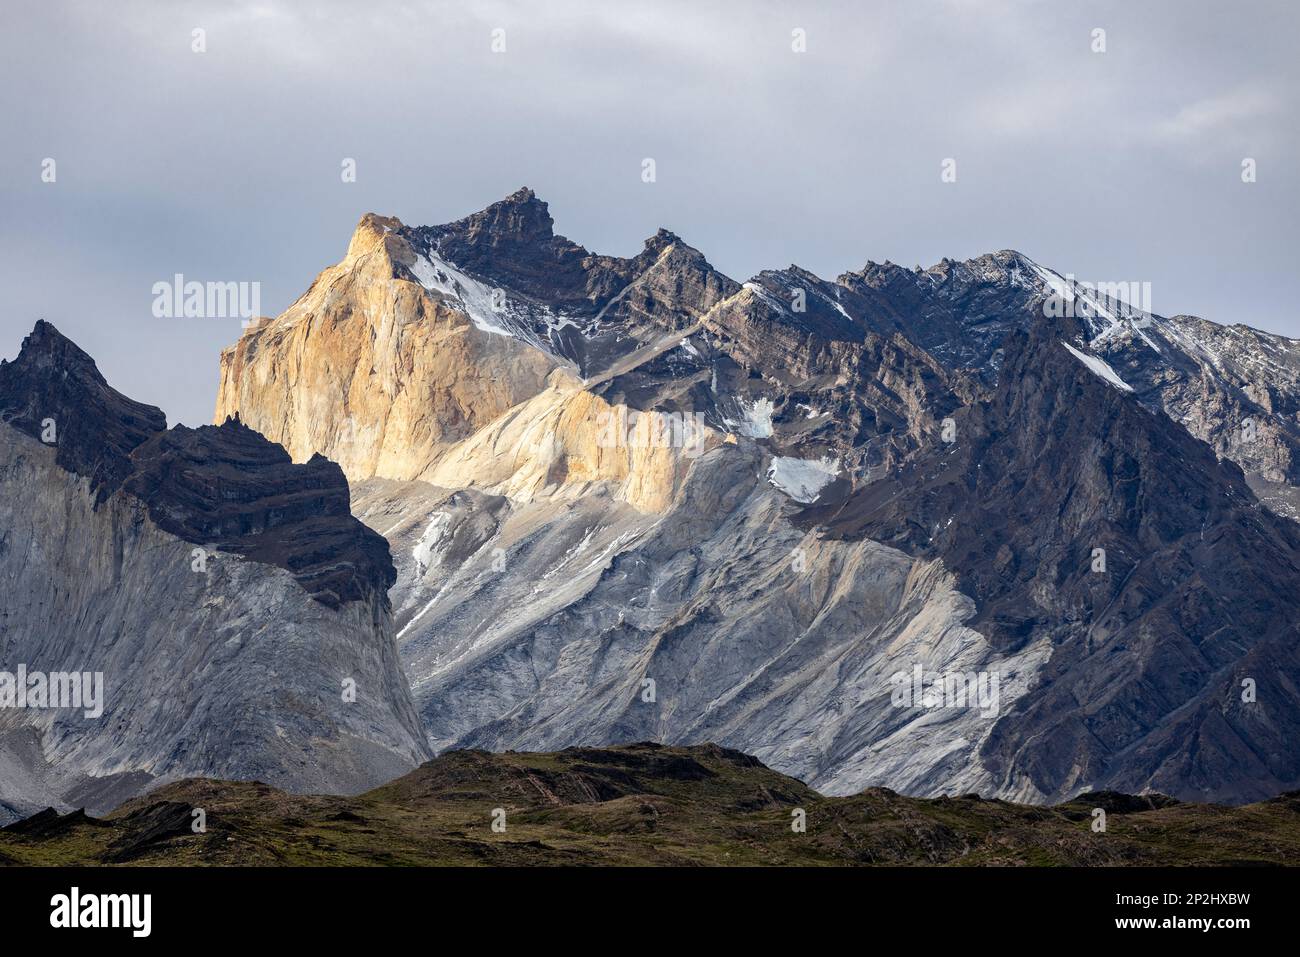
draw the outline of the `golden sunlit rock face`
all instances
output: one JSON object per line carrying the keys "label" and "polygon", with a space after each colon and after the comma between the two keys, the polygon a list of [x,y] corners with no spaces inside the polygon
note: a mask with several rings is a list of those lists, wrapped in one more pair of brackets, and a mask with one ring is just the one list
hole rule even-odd
{"label": "golden sunlit rock face", "polygon": [[694,434],[686,448],[667,440],[672,426],[659,413],[628,414],[585,388],[572,364],[518,339],[484,329],[454,303],[406,276],[419,257],[395,231],[397,221],[368,214],[359,224],[344,260],[322,272],[304,295],[279,317],[249,329],[237,344],[223,352],[215,421],[232,416],[286,448],[296,462],[320,453],[339,463],[352,482],[372,478],[428,481],[447,488],[473,487],[527,501],[540,495],[575,495],[604,482],[613,495],[646,512],[666,509],[694,455],[723,441],[717,433]]}

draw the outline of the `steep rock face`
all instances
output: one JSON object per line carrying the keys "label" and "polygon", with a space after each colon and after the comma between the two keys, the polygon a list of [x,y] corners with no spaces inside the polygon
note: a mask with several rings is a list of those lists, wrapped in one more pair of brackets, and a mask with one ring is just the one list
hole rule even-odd
{"label": "steep rock face", "polygon": [[[1005,653],[1047,639],[1054,649],[1037,688],[1021,698],[982,747],[982,757],[999,775],[1026,776],[1047,799],[1073,793],[1085,785],[1239,801],[1292,788],[1300,779],[1300,765],[1287,742],[1300,728],[1300,674],[1293,584],[1300,576],[1300,528],[1259,506],[1238,468],[1105,377],[1107,369],[1078,347],[1066,347],[1044,330],[1034,338],[1012,333],[996,393],[957,421],[957,439],[838,504],[813,507],[805,520],[828,526],[833,535],[882,541],[944,562],[980,609],[970,623]],[[1242,701],[1244,679],[1253,680],[1259,701]]]}
{"label": "steep rock face", "polygon": [[909,338],[949,368],[970,370],[991,383],[1001,359],[1002,339],[1008,332],[1026,327],[1026,314],[1041,313],[1042,302],[1051,292],[1036,264],[1014,250],[1003,250],[963,262],[946,259],[924,271],[919,266],[910,270],[892,263],[868,263],[861,272],[841,275],[836,284],[857,297],[862,322],[870,327],[886,331],[904,330]]}
{"label": "steep rock face", "polygon": [[413,252],[396,231],[397,221],[368,216],[359,225],[343,262],[323,272],[304,295],[277,320],[250,329],[235,347],[223,353],[216,422],[233,416],[285,448],[298,463],[319,452],[338,463],[352,480],[378,475],[402,479],[417,478],[438,453],[545,388],[556,362],[511,338],[484,332],[410,278],[398,278],[402,262],[414,263]]}
{"label": "steep rock face", "polygon": [[112,389],[100,374],[91,357],[42,319],[26,339],[19,357],[13,363],[4,363],[0,383],[0,420],[34,438],[48,437],[55,444],[59,466],[88,477],[100,501],[116,490],[131,470],[129,458],[132,451],[149,437],[166,429],[166,417],[159,409],[135,402]]}
{"label": "steep rock face", "polygon": [[294,466],[285,451],[232,419],[217,427],[167,429],[162,411],[131,401],[108,386],[91,359],[47,322],[38,323],[15,361],[0,366],[0,421],[55,448],[58,465],[89,480],[99,504],[120,488],[146,505],[152,521],[182,539],[289,569],[316,599],[332,607],[357,599],[381,609],[394,574],[384,540],[350,518],[347,482],[337,466],[317,456],[303,466]]}
{"label": "steep rock face", "polygon": [[765,436],[775,452],[805,459],[833,458],[849,481],[856,481],[873,468],[889,468],[924,442],[940,421],[976,389],[958,374],[950,372],[899,332],[878,334],[850,315],[847,309],[860,307],[850,293],[841,293],[802,270],[764,273],[707,315],[701,325],[713,336],[711,394],[724,425],[754,434],[751,411],[763,403],[770,407],[770,433]]}
{"label": "steep rock face", "polygon": [[612,257],[594,256],[577,244],[555,234],[546,203],[525,187],[505,199],[454,223],[417,230],[425,241],[458,266],[474,275],[501,277],[504,285],[528,296],[554,303],[568,314],[593,315],[605,307],[639,270],[630,262]]}
{"label": "steep rock face", "polygon": [[[1196,362],[1183,376],[1171,375],[1161,391],[1163,405],[1172,417],[1186,426],[1192,434],[1210,443],[1221,457],[1228,458],[1271,485],[1300,486],[1300,341],[1236,325],[1226,327],[1194,317],[1176,316],[1167,321],[1175,339]],[[1299,514],[1293,510],[1282,512],[1294,518]],[[1275,502],[1262,497],[1272,508]]]}
{"label": "steep rock face", "polygon": [[656,412],[629,415],[624,407],[612,406],[593,393],[564,384],[547,390],[517,407],[451,450],[420,476],[421,480],[451,488],[468,486],[522,500],[555,496],[570,498],[585,496],[607,485],[616,497],[644,512],[657,513],[666,510],[697,457],[722,443],[721,437],[701,426],[685,424]]}
{"label": "steep rock face", "polygon": [[[501,299],[494,308],[493,293],[422,246],[430,240],[391,221],[368,215],[357,229],[344,262],[320,275],[307,294],[276,320],[249,331],[234,348],[223,353],[218,419],[232,414],[286,448],[297,462],[319,453],[338,461],[353,482],[373,477],[467,485],[516,495],[560,487],[568,494],[581,494],[592,482],[611,482],[619,495],[647,510],[663,507],[695,452],[660,436],[663,424],[652,415],[640,419],[584,390],[574,363],[542,342],[539,331],[555,316],[519,299]],[[717,444],[699,427],[689,438]]]}
{"label": "steep rock face", "polygon": [[[445,226],[409,228],[384,217],[363,217],[344,262],[323,272],[306,295],[276,320],[250,331],[223,356],[217,421],[233,414],[287,448],[297,462],[319,452],[339,462],[353,482],[374,477],[476,487],[497,495],[594,478],[619,484],[641,508],[662,509],[680,483],[686,465],[652,440],[653,454],[627,454],[639,441],[594,450],[591,436],[613,418],[636,426],[637,413],[656,413],[699,433],[766,439],[776,455],[821,463],[850,482],[870,468],[889,467],[918,446],[976,388],[890,327],[881,331],[863,319],[871,304],[857,293],[797,269],[765,274],[742,286],[714,271],[701,254],[663,229],[631,260],[597,255],[555,234],[546,205],[525,189],[479,213]],[[579,409],[563,421],[589,420],[587,429],[547,429],[547,437],[502,445],[498,436],[524,431],[526,402],[549,415],[564,395]],[[482,459],[485,444],[505,453],[518,477],[505,476],[497,462],[487,483],[466,459]]]}
{"label": "steep rock face", "polygon": [[[164,423],[160,412],[124,400],[106,386],[88,357],[45,323],[29,338],[16,362],[0,365],[0,405],[6,422],[0,432],[0,671],[100,672],[103,684],[102,714],[88,717],[82,708],[0,708],[0,766],[17,772],[0,777],[0,800],[15,814],[48,805],[106,807],[158,781],[198,774],[269,781],[294,790],[358,791],[408,769],[429,754],[394,646],[386,590],[394,574],[383,540],[350,517],[347,486],[337,468],[321,461],[307,467],[291,465],[283,451],[238,425],[145,434]],[[77,425],[57,430],[56,440],[72,439],[68,449],[29,436],[25,414]],[[107,449],[93,447],[96,434],[111,438]],[[37,393],[27,391],[33,381],[48,383]],[[355,701],[344,692],[355,681]],[[66,376],[58,362],[72,360]]]}
{"label": "steep rock face", "polygon": [[719,302],[739,290],[738,284],[714,270],[703,255],[663,228],[646,241],[642,253],[628,259],[595,254],[555,233],[547,207],[530,189],[521,189],[506,199],[455,223],[409,230],[410,242],[433,264],[448,264],[504,293],[530,315],[532,331],[539,334],[538,344],[575,362],[581,374],[587,378],[606,370],[612,362],[663,330],[676,331],[689,326]]}
{"label": "steep rock face", "polygon": [[318,455],[302,465],[294,465],[285,451],[232,419],[220,426],[191,429],[180,426],[151,437],[132,453],[132,470],[122,489],[147,504],[150,517],[160,528],[184,540],[205,543],[222,552],[234,552],[252,560],[288,569],[312,597],[334,609],[357,600],[382,610],[395,575],[385,540],[351,519],[348,484],[338,466]]}
{"label": "steep rock face", "polygon": [[[856,322],[821,284],[810,313],[781,304],[793,282],[812,282],[811,274],[774,275],[742,287],[715,274],[699,254],[662,230],[633,261],[594,256],[554,234],[544,205],[525,191],[453,225],[415,229],[367,216],[344,264],[328,271],[286,315],[249,333],[224,358],[220,415],[234,413],[285,443],[299,460],[319,450],[341,460],[355,484],[354,510],[392,543],[399,577],[393,595],[399,641],[431,739],[438,748],[463,743],[513,747],[644,734],[678,741],[706,735],[750,747],[837,789],[878,782],[925,789],[985,780],[973,752],[990,724],[977,716],[959,745],[932,734],[925,716],[890,704],[891,650],[910,649],[924,665],[967,665],[997,656],[982,638],[959,623],[973,611],[937,565],[921,572],[896,551],[833,558],[876,584],[868,603],[884,620],[865,623],[851,599],[861,587],[848,572],[799,602],[797,614],[755,612],[753,596],[786,566],[804,534],[781,538],[785,497],[766,481],[773,451],[798,466],[804,456],[850,483],[852,466],[881,467],[920,445],[959,398],[942,366],[899,334],[880,335]],[[378,341],[394,323],[410,328],[385,365],[405,377],[393,394],[427,395],[452,387],[463,366],[431,366],[422,328],[457,321],[456,334],[494,349],[540,357],[551,371],[544,385],[532,379],[519,402],[436,443],[394,435],[383,425],[387,395],[364,377],[376,418],[354,414],[358,380],[375,362],[367,351],[354,371],[350,344]],[[312,407],[312,423],[349,422],[359,446],[297,431],[295,407]],[[1042,656],[1039,649],[1019,653],[1005,694],[1021,687]],[[778,717],[800,684],[815,689],[799,717]],[[303,369],[328,369],[345,387],[301,385]],[[636,708],[644,679],[665,686],[655,708]],[[686,682],[692,655],[728,666]],[[840,688],[841,659],[851,660],[861,687]],[[372,285],[395,291],[372,311]],[[610,448],[607,430],[612,417],[625,440]],[[891,740],[872,752],[867,727]],[[699,432],[673,437],[683,420]],[[777,588],[773,607],[792,595]],[[802,571],[786,583],[797,592]]]}

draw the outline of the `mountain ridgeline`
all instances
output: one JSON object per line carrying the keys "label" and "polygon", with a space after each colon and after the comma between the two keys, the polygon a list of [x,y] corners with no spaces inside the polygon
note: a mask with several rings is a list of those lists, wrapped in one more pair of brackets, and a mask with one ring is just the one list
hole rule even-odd
{"label": "mountain ridgeline", "polygon": [[[710,745],[674,747],[642,743],[608,748],[572,748],[551,754],[456,751],[439,756],[393,782],[356,796],[295,795],[258,783],[193,779],[169,783],[101,817],[48,810],[0,830],[0,864],[123,866],[1150,866],[1273,866],[1291,864],[1300,850],[1300,795],[1290,794],[1239,808],[1179,802],[1158,793],[1137,797],[1097,791],[1051,807],[1031,807],[967,795],[921,799],[874,787],[854,796],[826,797],[740,753]],[[190,824],[194,807],[207,808],[207,831],[196,834]],[[1099,808],[1108,816],[1106,832],[1091,828]]]}
{"label": "mountain ridgeline", "polygon": [[[54,753],[75,781],[39,762],[45,784],[0,799],[29,808],[43,794],[125,796],[185,774],[258,777],[286,790],[359,791],[445,750],[554,752],[646,741],[672,746],[714,741],[833,797],[880,787],[918,797],[967,794],[1054,805],[1087,791],[1160,792],[1184,801],[1259,802],[1300,786],[1300,647],[1295,630],[1300,562],[1300,342],[1242,327],[1153,314],[1007,250],[923,269],[873,263],[829,281],[795,265],[735,282],[674,233],[661,228],[630,258],[596,254],[555,233],[546,204],[526,188],[460,221],[423,228],[367,213],[345,251],[282,315],[256,322],[222,354],[214,426],[166,429],[161,413],[114,393],[82,352],[43,322],[0,376],[7,481],[25,503],[2,512],[6,661],[91,648],[157,660],[156,675],[127,677],[111,742],[66,719],[7,720],[8,762]],[[244,681],[252,668],[259,692],[285,701],[282,713],[247,713],[237,733],[179,712],[170,736],[128,755],[155,688],[215,673]],[[131,543],[144,534],[176,561],[197,546],[222,557],[205,576],[147,559]],[[92,559],[39,544],[84,532],[102,544]],[[365,701],[336,705],[338,683],[358,673]],[[104,621],[91,644],[65,621]],[[215,710],[229,693],[204,679],[201,693]],[[127,608],[149,609],[150,628],[138,627]]]}
{"label": "mountain ridgeline", "polygon": [[[835,795],[879,784],[922,796],[967,791],[1041,803],[1090,789],[1157,790],[1191,800],[1265,799],[1300,782],[1300,763],[1288,744],[1300,721],[1294,599],[1300,555],[1292,511],[1300,343],[1251,330],[1153,314],[1007,250],[925,269],[873,263],[829,282],[796,265],[735,283],[672,232],[660,229],[633,258],[597,255],[554,233],[546,204],[523,189],[480,212],[444,226],[408,228],[392,218],[363,217],[346,256],[283,315],[251,329],[223,357],[217,419],[235,414],[302,461],[317,453],[340,461],[353,487],[353,512],[390,541],[399,579],[392,593],[400,649],[433,748],[544,749],[635,740],[718,741]],[[899,703],[896,677],[919,667],[921,675],[997,678],[997,708]],[[597,421],[694,421],[705,438],[697,444],[599,440]]]}

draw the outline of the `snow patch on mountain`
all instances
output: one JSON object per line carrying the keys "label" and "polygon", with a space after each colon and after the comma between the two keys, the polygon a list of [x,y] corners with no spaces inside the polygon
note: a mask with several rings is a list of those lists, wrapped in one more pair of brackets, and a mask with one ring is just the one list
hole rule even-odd
{"label": "snow patch on mountain", "polygon": [[780,314],[789,315],[790,311],[785,304],[775,297],[768,289],[756,282],[750,281],[743,283],[742,288],[751,292],[758,298],[770,309]]}
{"label": "snow patch on mountain", "polygon": [[431,516],[430,523],[412,550],[413,557],[417,565],[419,578],[423,576],[428,569],[437,563],[439,550],[449,530],[451,515],[445,512],[437,512]]}
{"label": "snow patch on mountain", "polygon": [[1149,298],[1147,287],[1134,283],[1101,284],[1099,289],[1088,283],[1081,283],[1072,276],[1063,276],[1026,258],[1025,262],[1040,281],[1050,289],[1053,295],[1069,305],[1071,314],[1085,321],[1091,334],[1089,344],[1093,349],[1124,332],[1131,332],[1157,353],[1162,353],[1161,345],[1146,332],[1156,324],[1156,318],[1144,309],[1130,303],[1120,296],[1119,290],[1128,286],[1130,296],[1137,290],[1142,298]]}
{"label": "snow patch on mountain", "polygon": [[1112,386],[1126,392],[1134,392],[1133,388],[1122,379],[1109,364],[1100,358],[1080,351],[1067,343],[1062,342],[1066,349],[1083,363],[1089,370]]}
{"label": "snow patch on mountain", "polygon": [[772,419],[775,409],[772,399],[761,397],[748,406],[743,399],[736,399],[744,418],[738,422],[727,420],[726,425],[737,427],[741,434],[751,438],[767,438],[772,436],[774,431]]}
{"label": "snow patch on mountain", "polygon": [[465,313],[480,330],[499,335],[514,336],[517,332],[503,321],[502,312],[495,303],[503,303],[503,297],[498,294],[496,299],[492,289],[463,273],[435,255],[419,255],[409,270],[424,287],[460,304]]}
{"label": "snow patch on mountain", "polygon": [[[457,304],[478,329],[492,334],[516,338],[548,353],[554,353],[550,343],[551,335],[568,326],[581,328],[573,319],[556,314],[542,305],[527,302],[505,289],[491,287],[463,272],[433,251],[418,256],[409,269],[418,282],[427,289]],[[545,329],[545,338],[538,333]]]}
{"label": "snow patch on mountain", "polygon": [[814,503],[823,488],[840,474],[840,462],[832,457],[824,457],[818,460],[778,456],[773,458],[768,470],[768,481],[794,500],[806,504]]}

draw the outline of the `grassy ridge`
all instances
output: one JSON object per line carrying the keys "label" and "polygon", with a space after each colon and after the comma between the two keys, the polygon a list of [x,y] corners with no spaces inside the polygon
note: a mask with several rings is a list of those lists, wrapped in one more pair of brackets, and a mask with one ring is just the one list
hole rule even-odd
{"label": "grassy ridge", "polygon": [[[179,781],[132,800],[102,819],[43,812],[0,832],[0,863],[15,865],[694,865],[1145,865],[1286,864],[1300,862],[1300,793],[1237,808],[1107,793],[1088,795],[1055,807],[1025,806],[970,797],[918,799],[876,787],[851,797],[827,798],[749,756],[710,745],[682,747],[639,744],[607,748],[574,748],[555,753],[451,752],[378,789],[353,797],[291,795],[257,782]],[[1107,811],[1105,833],[1092,831],[1095,807]],[[195,808],[206,815],[206,833],[194,833]],[[806,814],[806,832],[791,828],[798,808]],[[492,829],[497,808],[505,811],[505,831]]]}

